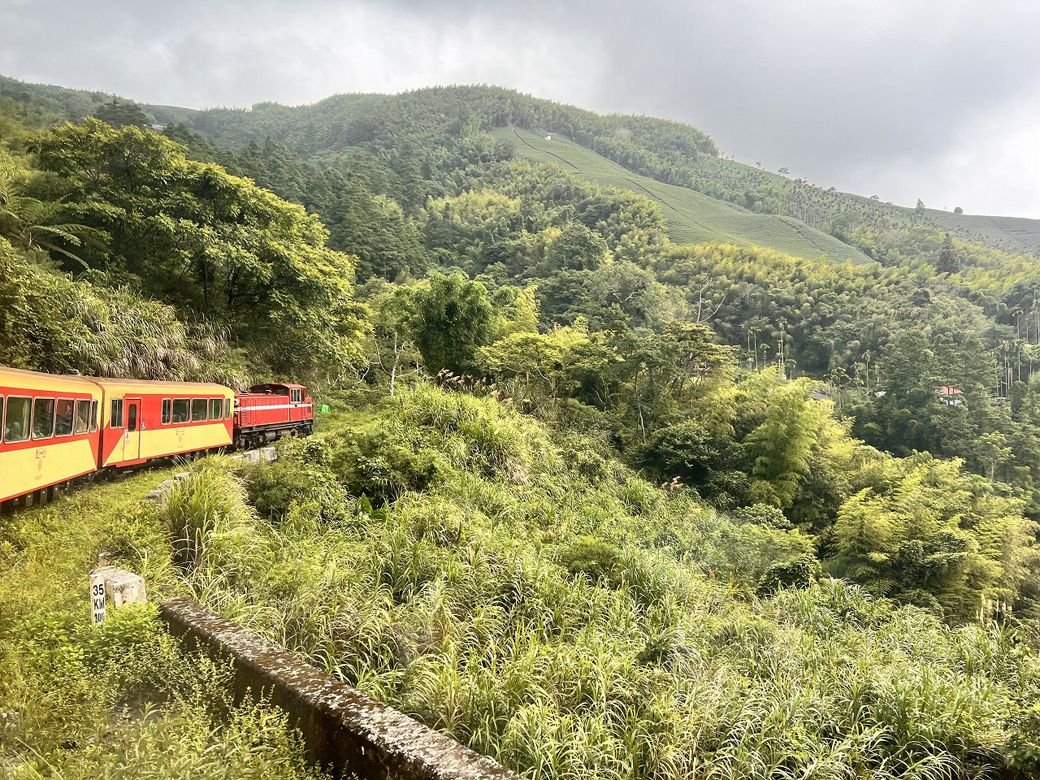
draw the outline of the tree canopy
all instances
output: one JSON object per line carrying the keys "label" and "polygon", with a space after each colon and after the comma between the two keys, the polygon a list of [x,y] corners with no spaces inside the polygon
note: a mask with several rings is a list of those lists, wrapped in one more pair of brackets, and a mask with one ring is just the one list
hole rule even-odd
{"label": "tree canopy", "polygon": [[178,145],[156,134],[131,126],[116,129],[90,118],[80,125],[66,125],[38,138],[32,148],[41,169],[60,176],[60,218],[90,227],[99,239],[83,247],[78,256],[114,283],[132,286],[146,294],[172,303],[184,317],[226,329],[234,341],[247,344],[275,370],[286,370],[288,354],[311,370],[325,367],[335,376],[342,375],[357,357],[361,322],[352,299],[353,259],[326,247],[328,233],[318,218],[245,180],[230,175],[217,165],[189,160]]}

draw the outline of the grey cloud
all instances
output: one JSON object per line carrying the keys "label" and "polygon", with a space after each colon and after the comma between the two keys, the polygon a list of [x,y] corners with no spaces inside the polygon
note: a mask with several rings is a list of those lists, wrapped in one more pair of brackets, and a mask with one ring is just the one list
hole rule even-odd
{"label": "grey cloud", "polygon": [[712,134],[726,152],[773,167],[784,165],[816,182],[903,202],[959,203],[969,210],[1040,216],[1040,62],[1035,50],[1040,5],[1012,0],[990,2],[898,0],[851,4],[819,0],[770,0],[599,2],[588,0],[511,2],[380,0],[353,2],[256,0],[98,3],[0,0],[0,72],[20,78],[115,91],[141,100],[195,105],[247,105],[264,99],[301,104],[341,91],[395,91],[436,83],[497,83],[598,110],[649,113],[692,122]]}

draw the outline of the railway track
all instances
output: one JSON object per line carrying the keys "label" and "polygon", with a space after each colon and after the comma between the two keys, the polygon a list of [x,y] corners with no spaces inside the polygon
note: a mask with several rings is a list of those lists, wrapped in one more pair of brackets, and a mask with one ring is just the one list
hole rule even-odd
{"label": "railway track", "polygon": [[93,484],[103,484],[127,478],[146,471],[178,465],[186,466],[194,461],[205,457],[233,453],[239,457],[248,457],[250,453],[257,453],[260,461],[259,454],[270,448],[269,444],[265,444],[249,447],[228,447],[165,458],[158,458],[147,463],[121,469],[98,471],[37,490],[14,499],[0,503],[0,517],[6,517],[28,508],[45,506],[74,490],[80,489]]}

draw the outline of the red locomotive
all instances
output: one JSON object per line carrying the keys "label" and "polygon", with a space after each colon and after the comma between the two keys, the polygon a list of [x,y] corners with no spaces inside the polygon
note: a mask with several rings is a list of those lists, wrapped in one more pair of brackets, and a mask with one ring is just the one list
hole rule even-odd
{"label": "red locomotive", "polygon": [[241,447],[255,446],[265,442],[273,441],[289,432],[298,432],[307,436],[313,431],[313,400],[302,385],[273,383],[254,386],[246,393],[236,394],[234,422],[235,445]]}
{"label": "red locomotive", "polygon": [[0,507],[17,500],[24,504],[46,500],[57,486],[103,470],[126,468],[173,456],[253,446],[293,433],[307,435],[313,431],[313,401],[301,384],[264,384],[238,394],[223,386],[214,384],[120,380],[43,374],[0,367]]}

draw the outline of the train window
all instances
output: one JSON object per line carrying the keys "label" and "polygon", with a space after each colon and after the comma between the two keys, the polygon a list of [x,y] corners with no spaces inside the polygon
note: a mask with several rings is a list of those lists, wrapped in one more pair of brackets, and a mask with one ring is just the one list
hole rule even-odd
{"label": "train window", "polygon": [[75,402],[71,399],[58,399],[56,405],[56,413],[55,436],[67,436],[72,434],[74,425],[74,414]]}
{"label": "train window", "polygon": [[127,416],[127,432],[137,432],[138,412],[138,404],[131,404],[128,409]]}
{"label": "train window", "polygon": [[111,417],[110,424],[112,428],[119,428],[123,427],[123,417],[124,403],[122,399],[116,399],[111,401]]}
{"label": "train window", "polygon": [[77,400],[75,407],[75,417],[74,434],[77,435],[88,433],[90,429],[90,418],[91,400]]}
{"label": "train window", "polygon": [[223,415],[224,419],[230,419],[231,415],[231,400],[226,398],[224,400],[224,413]]}
{"label": "train window", "polygon": [[192,422],[201,421],[205,421],[207,418],[207,399],[191,399],[191,418]]}
{"label": "train window", "polygon": [[47,439],[52,437],[54,433],[54,399],[44,398],[35,398],[33,404],[33,412],[32,439]]}
{"label": "train window", "polygon": [[209,399],[209,420],[218,420],[222,419],[222,399]]}
{"label": "train window", "polygon": [[50,438],[54,435],[55,413],[55,403],[54,399],[44,398],[38,398],[34,400],[33,409],[33,439],[46,439]]}
{"label": "train window", "polygon": [[4,428],[4,442],[12,443],[26,441],[29,437],[29,429],[31,410],[31,398],[9,398],[7,402],[7,411]]}
{"label": "train window", "polygon": [[90,403],[90,433],[96,432],[98,425],[98,401],[93,399]]}
{"label": "train window", "polygon": [[170,424],[172,417],[172,399],[163,399],[162,404],[161,421],[164,426]]}
{"label": "train window", "polygon": [[185,423],[189,421],[189,403],[188,399],[173,399],[173,416],[172,418],[174,423]]}

